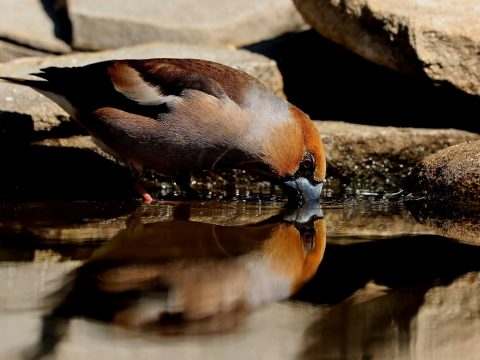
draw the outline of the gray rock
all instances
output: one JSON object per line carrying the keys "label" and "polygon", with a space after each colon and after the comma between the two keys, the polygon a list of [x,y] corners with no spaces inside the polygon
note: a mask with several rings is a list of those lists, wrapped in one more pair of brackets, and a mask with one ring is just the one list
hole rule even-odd
{"label": "gray rock", "polygon": [[[79,66],[110,59],[170,57],[183,58],[196,58],[209,60],[225,64],[244,71],[254,76],[264,83],[270,90],[279,95],[283,96],[283,84],[282,77],[275,62],[263,56],[251,53],[247,51],[215,47],[206,47],[159,43],[150,43],[142,45],[115,50],[92,53],[78,53],[59,56],[53,56],[37,58],[20,59],[8,63],[0,64],[0,74],[6,76],[24,76],[41,68],[51,66]],[[68,119],[68,115],[58,106],[35,91],[25,87],[0,82],[0,111],[13,113],[26,114],[32,117],[34,131],[49,131]]]}
{"label": "gray rock", "polygon": [[309,23],[324,36],[340,44],[371,61],[409,75],[424,78],[440,83],[446,82],[469,94],[480,95],[480,28],[478,20],[480,16],[480,8],[475,1],[465,0],[454,1],[444,0],[431,1],[409,0],[403,1],[401,6],[394,0],[294,0],[297,7]]}
{"label": "gray rock", "polygon": [[413,191],[424,195],[428,198],[434,201],[441,202],[443,206],[453,206],[461,208],[476,207],[480,207],[480,141],[473,141],[456,145],[437,152],[425,158],[413,169],[408,182]]}
{"label": "gray rock", "polygon": [[[55,0],[42,1],[36,0],[2,0],[0,3],[0,38],[6,39],[32,48],[57,53],[64,53],[70,51],[70,47],[62,40],[57,37],[59,22],[55,14]],[[52,20],[51,16],[56,19]]]}
{"label": "gray rock", "polygon": [[0,40],[0,63],[10,61],[19,58],[23,57],[38,56],[42,56],[47,55],[47,53],[19,45],[6,41]]}
{"label": "gray rock", "polygon": [[480,139],[480,135],[460,130],[448,129],[401,128],[360,125],[334,121],[317,121],[316,125],[325,144],[327,159],[328,188],[329,186],[335,194],[344,191],[362,194],[390,192],[398,191],[405,177],[418,161],[435,152],[449,146],[467,141]]}
{"label": "gray rock", "polygon": [[99,2],[95,0],[69,0],[68,11],[73,27],[73,47],[80,49],[103,49],[123,47],[153,40],[208,45],[243,45],[275,37],[284,33],[298,30],[305,28],[305,24],[290,0],[263,0],[254,2],[246,0],[229,1],[211,0],[199,2],[194,0],[139,0],[132,2],[117,0],[111,0],[107,2]]}

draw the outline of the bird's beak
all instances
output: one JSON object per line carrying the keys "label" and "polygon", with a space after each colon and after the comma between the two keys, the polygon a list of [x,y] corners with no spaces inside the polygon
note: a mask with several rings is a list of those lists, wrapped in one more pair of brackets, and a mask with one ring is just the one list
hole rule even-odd
{"label": "bird's beak", "polygon": [[321,197],[321,194],[323,186],[323,181],[316,184],[313,184],[308,180],[304,177],[298,177],[298,178],[285,181],[284,183],[286,191],[290,201],[294,200],[298,203],[306,203],[314,201],[318,201]]}

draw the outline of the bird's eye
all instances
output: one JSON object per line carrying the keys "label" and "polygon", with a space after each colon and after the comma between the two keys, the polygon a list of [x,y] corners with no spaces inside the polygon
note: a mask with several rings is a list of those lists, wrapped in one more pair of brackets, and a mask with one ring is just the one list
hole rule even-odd
{"label": "bird's eye", "polygon": [[306,171],[313,170],[315,165],[315,162],[312,154],[308,153],[306,153],[301,162],[300,166],[302,170]]}

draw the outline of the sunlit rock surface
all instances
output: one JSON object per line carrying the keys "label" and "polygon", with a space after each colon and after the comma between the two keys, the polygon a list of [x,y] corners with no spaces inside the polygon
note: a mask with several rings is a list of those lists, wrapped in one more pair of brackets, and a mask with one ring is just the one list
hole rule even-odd
{"label": "sunlit rock surface", "polygon": [[[57,53],[70,52],[70,46],[58,37],[58,18],[53,0],[38,1],[36,0],[2,0],[0,4],[0,38],[4,39],[36,49]],[[56,18],[57,24],[50,18],[52,17]]]}
{"label": "sunlit rock surface", "polygon": [[297,7],[309,23],[324,36],[338,43],[371,61],[406,74],[440,83],[448,83],[469,94],[480,96],[480,59],[478,55],[480,48],[480,28],[477,20],[480,16],[480,10],[476,1],[466,0],[459,1],[441,0],[432,1],[404,0],[401,7],[395,0],[294,0]]}
{"label": "sunlit rock surface", "polygon": [[166,0],[159,2],[155,0],[138,0],[134,2],[115,0],[100,3],[94,0],[70,0],[67,5],[73,28],[73,46],[82,49],[99,49],[116,48],[154,40],[203,45],[243,45],[275,37],[284,33],[306,28],[303,19],[289,0],[261,0],[253,2],[246,0],[227,1],[217,0],[202,1],[201,6],[196,0]]}
{"label": "sunlit rock surface", "polygon": [[46,53],[38,50],[33,49],[16,44],[1,40],[0,41],[0,63],[10,61],[22,57],[39,56],[46,55]]}

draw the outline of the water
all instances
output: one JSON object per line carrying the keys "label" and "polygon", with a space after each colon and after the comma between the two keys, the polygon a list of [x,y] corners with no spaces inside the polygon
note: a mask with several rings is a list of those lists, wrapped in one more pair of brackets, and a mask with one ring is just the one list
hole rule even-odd
{"label": "water", "polygon": [[198,201],[194,202],[164,201],[148,206],[133,202],[76,202],[0,203],[0,280],[3,286],[0,296],[0,359],[31,359],[54,355],[58,359],[112,358],[119,359],[348,359],[352,358],[425,359],[476,358],[480,345],[480,245],[478,217],[455,214],[434,216],[422,201],[402,201],[367,196],[328,202],[295,210],[286,210],[281,201]]}

